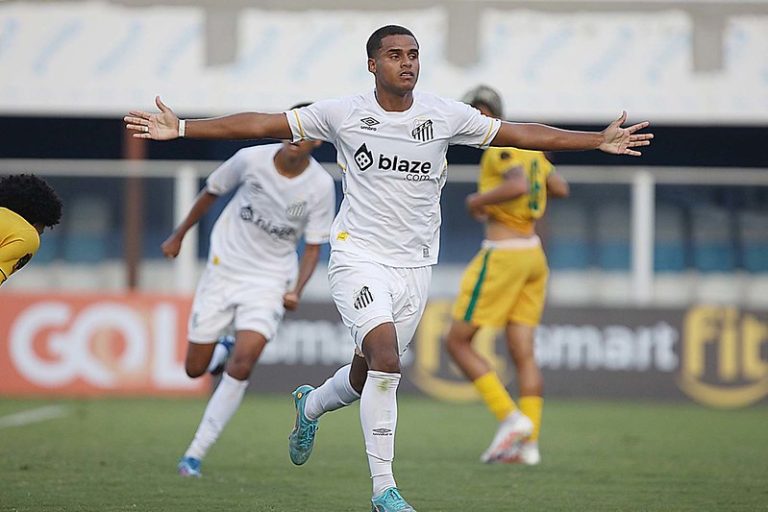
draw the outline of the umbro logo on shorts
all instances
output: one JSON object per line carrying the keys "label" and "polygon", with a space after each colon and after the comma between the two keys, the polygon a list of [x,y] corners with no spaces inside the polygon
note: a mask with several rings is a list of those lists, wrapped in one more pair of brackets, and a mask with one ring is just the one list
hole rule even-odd
{"label": "umbro logo on shorts", "polygon": [[372,302],[373,298],[372,294],[367,286],[363,286],[362,289],[355,293],[354,300],[354,308],[357,310],[364,308]]}

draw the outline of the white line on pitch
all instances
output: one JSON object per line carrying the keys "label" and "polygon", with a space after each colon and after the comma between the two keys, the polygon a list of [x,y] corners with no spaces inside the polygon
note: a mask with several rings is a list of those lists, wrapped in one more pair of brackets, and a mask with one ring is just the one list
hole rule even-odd
{"label": "white line on pitch", "polygon": [[69,412],[68,408],[60,405],[51,405],[12,414],[0,417],[0,429],[4,428],[17,427],[61,417],[67,415]]}

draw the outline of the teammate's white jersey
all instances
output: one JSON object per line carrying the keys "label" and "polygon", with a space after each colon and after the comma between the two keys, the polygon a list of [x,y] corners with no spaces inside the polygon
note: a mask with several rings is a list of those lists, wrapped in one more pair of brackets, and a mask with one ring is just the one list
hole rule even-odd
{"label": "teammate's white jersey", "polygon": [[289,280],[294,277],[298,269],[296,247],[303,233],[306,243],[319,244],[328,242],[335,208],[335,189],[333,179],[318,162],[311,158],[308,168],[301,174],[291,179],[278,173],[273,160],[282,144],[271,144],[242,149],[219,167],[208,177],[206,188],[211,194],[222,195],[239,187],[220,215],[212,230],[208,264],[217,271],[238,279],[281,278]]}
{"label": "teammate's white jersey", "polygon": [[329,141],[336,146],[338,163],[342,170],[344,198],[331,230],[331,243],[333,250],[353,252],[379,263],[395,267],[417,267],[436,264],[439,251],[440,197],[445,180],[447,148],[453,143],[485,148],[495,136],[501,121],[484,116],[477,110],[463,103],[429,94],[414,92],[414,103],[406,112],[389,112],[382,109],[373,91],[368,94],[316,102],[307,107],[285,112],[295,141],[306,139]]}

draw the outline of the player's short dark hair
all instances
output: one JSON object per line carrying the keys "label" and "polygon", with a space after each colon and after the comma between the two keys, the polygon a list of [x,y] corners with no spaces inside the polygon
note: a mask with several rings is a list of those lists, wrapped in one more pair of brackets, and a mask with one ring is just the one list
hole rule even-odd
{"label": "player's short dark hair", "polygon": [[33,225],[37,224],[50,227],[59,223],[62,213],[62,202],[56,193],[43,179],[31,174],[17,174],[0,178],[0,207],[8,208],[25,219],[29,223]]}
{"label": "player's short dark hair", "polygon": [[375,54],[381,47],[383,38],[394,35],[405,35],[410,36],[416,39],[413,33],[407,28],[397,25],[388,25],[380,28],[373,32],[366,43],[366,49],[368,58],[374,58]]}

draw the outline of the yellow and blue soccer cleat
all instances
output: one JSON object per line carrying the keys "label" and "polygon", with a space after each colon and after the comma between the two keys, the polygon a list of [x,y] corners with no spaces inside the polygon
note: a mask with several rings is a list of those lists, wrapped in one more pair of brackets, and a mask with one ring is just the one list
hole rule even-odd
{"label": "yellow and blue soccer cleat", "polygon": [[416,512],[414,508],[405,501],[396,487],[391,487],[372,499],[372,507],[371,512]]}
{"label": "yellow and blue soccer cleat", "polygon": [[302,465],[307,461],[311,454],[313,447],[318,424],[317,420],[311,420],[306,417],[304,410],[307,396],[315,387],[308,385],[301,385],[292,394],[296,411],[296,418],[294,427],[289,436],[289,453],[291,461],[296,465]]}

